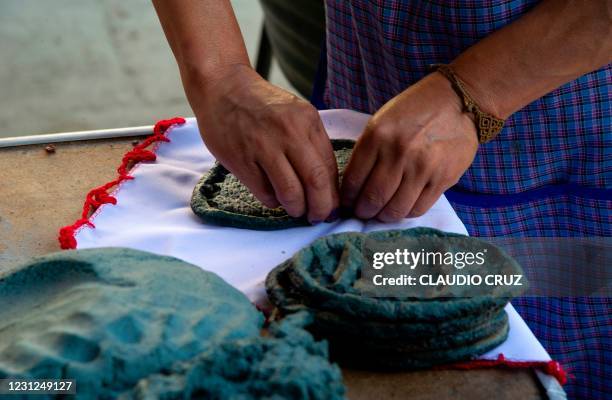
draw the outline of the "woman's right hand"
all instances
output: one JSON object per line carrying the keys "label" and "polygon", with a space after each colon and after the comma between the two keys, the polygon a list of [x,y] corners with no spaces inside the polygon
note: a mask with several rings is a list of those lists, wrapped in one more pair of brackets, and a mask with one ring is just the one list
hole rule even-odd
{"label": "woman's right hand", "polygon": [[307,216],[308,220],[313,224],[326,220],[339,205],[336,163],[331,144],[317,111],[312,105],[288,92],[265,81],[249,65],[235,64],[216,75],[214,79],[200,80],[195,78],[184,83],[204,141],[209,149],[222,165],[234,174],[267,207],[276,207],[280,205],[293,217]]}

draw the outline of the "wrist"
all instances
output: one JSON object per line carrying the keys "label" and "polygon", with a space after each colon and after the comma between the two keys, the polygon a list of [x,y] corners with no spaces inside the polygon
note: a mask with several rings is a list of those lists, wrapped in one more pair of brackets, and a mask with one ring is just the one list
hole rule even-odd
{"label": "wrist", "polygon": [[438,71],[434,71],[425,78],[431,81],[436,88],[435,90],[439,98],[443,98],[449,100],[445,105],[444,108],[456,113],[461,114],[473,121],[473,117],[468,113],[463,113],[463,100],[453,88],[451,82],[442,74]]}
{"label": "wrist", "polygon": [[496,117],[505,120],[513,113],[503,104],[503,100],[508,99],[510,93],[505,86],[505,82],[498,81],[494,76],[493,72],[488,69],[485,60],[475,64],[469,60],[465,60],[460,57],[458,59],[449,64],[458,78],[459,78],[473,99],[479,106],[481,110]]}
{"label": "wrist", "polygon": [[436,71],[429,75],[426,79],[430,79],[437,88],[438,98],[447,99],[442,111],[445,111],[456,115],[458,121],[461,127],[462,128],[457,131],[465,133],[469,140],[478,143],[478,135],[476,127],[476,122],[474,117],[470,112],[465,112],[462,98],[453,87],[451,82],[442,74]]}
{"label": "wrist", "polygon": [[457,94],[462,101],[462,108],[463,112],[472,114],[474,123],[476,127],[479,143],[486,143],[496,137],[502,130],[506,121],[486,111],[480,103],[474,98],[465,82],[462,80],[450,65],[441,64],[437,64],[432,66],[438,72],[446,78],[450,83],[452,88]]}
{"label": "wrist", "polygon": [[193,108],[198,108],[205,101],[216,101],[225,93],[232,91],[237,87],[244,85],[260,77],[248,63],[237,62],[231,64],[210,68],[196,67],[185,70],[181,69],[181,74],[187,97]]}

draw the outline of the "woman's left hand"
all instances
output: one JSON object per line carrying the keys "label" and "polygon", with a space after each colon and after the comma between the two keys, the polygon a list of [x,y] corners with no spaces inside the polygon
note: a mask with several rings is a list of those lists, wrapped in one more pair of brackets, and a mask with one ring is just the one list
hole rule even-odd
{"label": "woman's left hand", "polygon": [[387,103],[373,115],[356,145],[344,175],[341,188],[341,206],[352,208],[357,217],[367,219],[375,217],[384,222],[397,221],[405,217],[414,217],[422,215],[431,207],[444,191],[456,183],[473,161],[478,145],[476,129],[470,114],[462,113],[462,102],[447,79],[439,73],[433,73],[411,86]]}

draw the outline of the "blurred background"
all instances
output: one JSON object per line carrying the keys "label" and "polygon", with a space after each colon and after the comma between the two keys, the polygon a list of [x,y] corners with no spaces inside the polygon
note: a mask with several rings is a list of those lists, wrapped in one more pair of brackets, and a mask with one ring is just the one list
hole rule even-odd
{"label": "blurred background", "polygon": [[[1,0],[0,6],[0,137],[6,137],[83,130],[149,125],[160,119],[177,115],[188,116],[192,114],[183,92],[176,65],[150,0]],[[321,1],[302,0],[295,3],[283,0],[231,0],[244,37],[252,64],[255,64],[260,48],[264,15],[262,4],[266,7],[267,23],[274,25],[275,10],[281,12],[284,5],[300,3],[315,6],[317,35],[323,27]],[[269,70],[269,81],[291,91],[297,92],[279,67],[279,57],[273,57]],[[274,47],[288,36],[272,26],[269,36]],[[316,64],[318,48],[309,48],[308,60]],[[299,29],[304,28],[290,19],[281,19]],[[283,70],[291,76],[289,64],[284,62]],[[308,76],[312,75],[314,64],[307,67]],[[288,42],[284,44],[291,50],[297,44]],[[318,44],[321,39],[316,37],[310,41]]]}

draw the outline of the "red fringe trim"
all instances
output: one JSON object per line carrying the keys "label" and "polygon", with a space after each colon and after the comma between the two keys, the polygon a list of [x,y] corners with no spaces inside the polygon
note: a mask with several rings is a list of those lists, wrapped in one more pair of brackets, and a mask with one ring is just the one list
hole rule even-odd
{"label": "red fringe trim", "polygon": [[540,370],[543,372],[556,378],[558,382],[562,385],[566,384],[568,379],[568,374],[558,362],[552,360],[547,362],[543,361],[517,361],[507,360],[503,354],[499,354],[497,360],[474,360],[462,363],[457,363],[445,366],[438,367],[437,369],[457,369],[466,370],[484,368],[499,367],[511,369],[528,368],[535,368]]}
{"label": "red fringe trim", "polygon": [[59,230],[58,240],[62,249],[74,249],[78,246],[75,236],[77,230],[83,226],[95,227],[89,217],[103,204],[117,204],[117,199],[109,194],[109,190],[124,181],[133,179],[133,176],[129,175],[129,169],[140,162],[145,161],[154,161],[156,157],[155,153],[145,148],[156,142],[169,142],[169,140],[165,135],[168,130],[171,126],[185,123],[185,118],[177,117],[166,120],[162,120],[156,123],[152,134],[124,155],[121,164],[117,170],[118,175],[116,179],[91,190],[87,193],[80,218],[71,225],[63,227]]}

